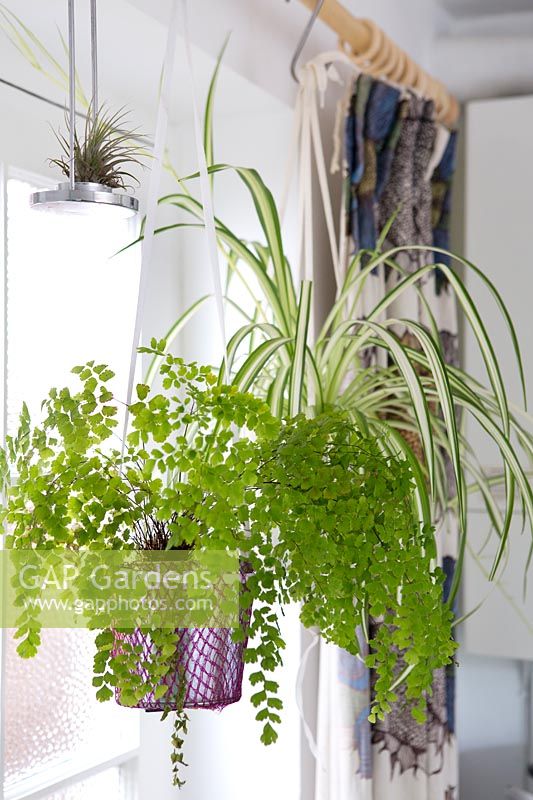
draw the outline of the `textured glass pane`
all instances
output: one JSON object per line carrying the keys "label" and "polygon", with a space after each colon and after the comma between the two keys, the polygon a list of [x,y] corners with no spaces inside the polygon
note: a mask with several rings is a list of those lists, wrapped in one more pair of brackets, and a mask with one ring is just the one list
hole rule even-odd
{"label": "textured glass pane", "polygon": [[50,768],[68,763],[70,767],[79,763],[80,769],[99,760],[103,760],[138,745],[138,711],[118,707],[113,701],[101,703],[95,700],[92,679],[93,634],[88,631],[66,630],[44,630],[41,650],[34,659],[23,660],[15,653],[16,643],[7,631],[5,690],[5,780],[9,785]]}
{"label": "textured glass pane", "polygon": [[52,794],[44,796],[41,800],[96,800],[97,797],[101,800],[122,800],[124,795],[121,789],[120,771],[118,767],[103,772],[100,774],[85,780],[76,783]]}

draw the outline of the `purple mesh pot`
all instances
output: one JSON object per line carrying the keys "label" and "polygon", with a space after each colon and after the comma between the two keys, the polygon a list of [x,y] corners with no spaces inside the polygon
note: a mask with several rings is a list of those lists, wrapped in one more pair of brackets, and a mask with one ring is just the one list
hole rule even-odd
{"label": "purple mesh pot", "polygon": [[[197,708],[220,709],[239,700],[242,694],[243,656],[246,641],[237,643],[233,642],[231,629],[199,628],[177,629],[179,636],[176,651],[176,671],[166,676],[164,684],[168,686],[170,696],[177,696],[181,680],[185,680],[184,708]],[[137,667],[138,672],[149,686],[149,673],[143,663],[153,660],[155,649],[149,635],[138,629],[134,634],[117,634],[116,648],[120,649],[120,640],[126,640],[129,644],[142,647]],[[151,689],[135,707],[150,711],[162,711],[168,707],[168,700],[154,698],[154,693]],[[117,688],[115,695],[117,703],[121,704],[121,691]]]}
{"label": "purple mesh pot", "polygon": [[[241,699],[244,663],[243,656],[248,637],[237,643],[233,641],[231,628],[180,628],[175,631],[179,636],[176,648],[176,670],[166,676],[162,683],[170,688],[167,696],[173,697],[179,694],[181,681],[185,681],[183,708],[220,709]],[[156,648],[148,632],[137,629],[133,634],[115,633],[114,653],[120,652],[121,641],[140,648],[137,664],[137,672],[150,687],[149,665],[157,656]],[[149,711],[163,711],[169,708],[169,700],[154,698],[154,686],[135,707]],[[250,622],[251,608],[240,610],[239,619],[241,627],[247,632]],[[245,584],[247,572],[245,567],[241,566],[241,582]],[[115,692],[116,702],[121,705],[121,691],[117,688]]]}

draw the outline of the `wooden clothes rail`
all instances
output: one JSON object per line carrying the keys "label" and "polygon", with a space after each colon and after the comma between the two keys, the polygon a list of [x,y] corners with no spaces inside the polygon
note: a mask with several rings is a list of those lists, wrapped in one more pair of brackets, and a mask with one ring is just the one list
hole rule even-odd
{"label": "wooden clothes rail", "polygon": [[[376,77],[384,77],[394,82],[414,89],[435,102],[437,119],[450,128],[456,125],[459,115],[459,105],[456,99],[441,82],[431,76],[421,67],[403,50],[387,36],[381,28],[371,20],[355,18],[338,0],[325,0],[319,16],[339,37],[339,42],[342,50],[347,53],[362,70]],[[299,0],[312,11],[316,5],[316,0]]]}

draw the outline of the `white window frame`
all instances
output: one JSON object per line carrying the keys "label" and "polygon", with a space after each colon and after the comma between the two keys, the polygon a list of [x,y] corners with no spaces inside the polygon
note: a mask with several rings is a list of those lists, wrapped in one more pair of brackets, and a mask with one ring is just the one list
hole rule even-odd
{"label": "white window frame", "polygon": [[[80,760],[73,760],[47,770],[37,778],[29,777],[19,782],[15,788],[3,792],[3,800],[40,800],[56,791],[64,789],[86,779],[96,776],[114,767],[120,767],[120,780],[125,800],[134,800],[136,796],[136,784],[138,748],[125,752],[104,761],[92,762],[84,762]],[[110,797],[104,800],[112,800]]]}

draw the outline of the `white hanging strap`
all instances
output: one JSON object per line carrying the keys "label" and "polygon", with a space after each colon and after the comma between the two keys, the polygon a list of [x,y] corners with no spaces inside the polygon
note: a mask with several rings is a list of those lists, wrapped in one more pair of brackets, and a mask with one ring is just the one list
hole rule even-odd
{"label": "white hanging strap", "polygon": [[[302,185],[302,176],[303,140],[302,142],[304,124],[303,119],[304,108],[303,93],[303,88],[300,84],[298,95],[297,110],[299,119],[298,122],[298,146],[295,154],[296,168],[296,172],[298,183],[297,196],[297,212],[296,216],[297,222],[297,231],[299,232],[298,243],[298,249],[296,263],[300,272],[298,276],[300,280],[304,278],[303,267],[303,247],[304,225],[304,216],[305,212],[304,203],[304,193]],[[289,162],[288,167],[292,170],[292,166]]]}
{"label": "white hanging strap", "polygon": [[289,195],[296,165],[298,160],[298,156],[302,124],[302,109],[303,101],[301,87],[299,87],[296,102],[293,119],[293,124],[291,136],[291,140],[285,173],[284,184],[280,204],[280,210],[279,215],[281,224],[283,224],[287,208]]}
{"label": "white hanging strap", "polygon": [[330,174],[334,175],[340,171],[344,156],[343,152],[344,146],[344,129],[346,117],[348,112],[352,95],[356,86],[355,81],[351,79],[345,89],[342,97],[337,101],[336,108],[333,136],[333,151],[330,164]]}
{"label": "white hanging strap", "polygon": [[[343,145],[344,123],[348,112],[351,96],[354,89],[353,81],[350,81],[348,86],[345,91],[343,97],[337,102],[334,137],[334,149],[330,166],[330,173],[333,175],[339,172],[344,158],[343,153]],[[348,190],[348,186],[344,185],[341,194],[341,202],[338,209],[339,215],[339,258],[338,262],[340,274],[343,275],[347,266],[349,257],[349,238],[347,234],[346,218],[346,204],[347,198],[345,194]]]}
{"label": "white hanging strap", "polygon": [[317,92],[322,93],[326,89],[320,81],[321,74],[316,75],[316,69],[313,65],[310,70],[311,78],[315,79],[314,84],[310,88],[310,115],[311,133],[318,177],[331,252],[337,291],[342,281],[340,272],[339,251],[336,237],[334,220],[323,146],[321,135],[317,104]]}
{"label": "white hanging strap", "polygon": [[320,634],[315,630],[311,629],[308,631],[312,638],[302,655],[296,679],[295,694],[297,707],[299,712],[304,733],[310,750],[318,765],[323,769],[319,749],[314,735],[306,719],[305,714],[303,698],[303,685],[310,655],[320,641]]}
{"label": "white hanging strap", "polygon": [[[310,116],[309,85],[303,81],[302,86],[302,124],[299,169],[299,202],[301,214],[302,234],[302,249],[300,253],[300,280],[310,281],[314,282],[314,243],[312,189],[312,150]],[[316,326],[314,305],[312,301],[310,312],[308,333],[309,341],[315,342]]]}
{"label": "white hanging strap", "polygon": [[303,99],[301,148],[300,169],[300,190],[302,199],[303,215],[303,244],[302,259],[300,267],[300,280],[314,280],[313,265],[314,260],[313,245],[312,195],[312,172],[310,112],[309,87],[306,81],[303,85],[302,93]]}
{"label": "white hanging strap", "polygon": [[353,65],[343,53],[324,53],[308,63],[300,71],[300,90],[295,113],[300,135],[299,182],[300,203],[303,208],[303,251],[300,274],[302,278],[313,279],[313,252],[312,233],[313,229],[312,208],[312,182],[313,154],[316,167],[321,198],[326,224],[337,291],[342,283],[341,251],[337,239],[326,165],[319,121],[318,102],[323,106],[327,88],[331,81],[342,85],[342,80],[335,64],[339,63]]}
{"label": "white hanging strap", "polygon": [[436,127],[436,135],[432,154],[425,173],[424,179],[427,183],[430,181],[436,168],[440,163],[443,157],[451,135],[450,130],[440,123]]}
{"label": "white hanging strap", "polygon": [[340,245],[337,241],[334,220],[318,114],[317,94],[323,106],[327,88],[330,82],[344,84],[336,65],[341,64],[350,68],[351,72],[361,72],[346,55],[336,51],[321,54],[299,70],[300,83],[295,107],[293,128],[282,196],[280,219],[284,219],[289,191],[296,163],[298,167],[298,196],[297,219],[298,229],[301,233],[298,258],[300,279],[313,279],[313,230],[312,207],[312,153],[314,152],[335,277],[338,288],[342,280],[343,249],[342,232]]}
{"label": "white hanging strap", "polygon": [[151,264],[160,183],[168,123],[168,111],[171,94],[175,59],[176,41],[178,33],[178,0],[173,0],[167,38],[163,67],[163,73],[157,115],[152,165],[148,186],[145,223],[141,255],[141,264],[136,315],[132,343],[126,401],[126,408],[122,441],[122,455],[124,452],[129,416],[129,407],[131,403],[139,343]]}
{"label": "white hanging strap", "polygon": [[193,63],[192,58],[188,23],[187,0],[181,0],[184,34],[193,112],[195,140],[199,170],[201,193],[209,259],[211,267],[218,321],[223,350],[224,380],[229,381],[229,373],[227,357],[224,305],[224,299],[218,254],[212,192],[210,184],[200,122],[200,116],[196,96]]}

